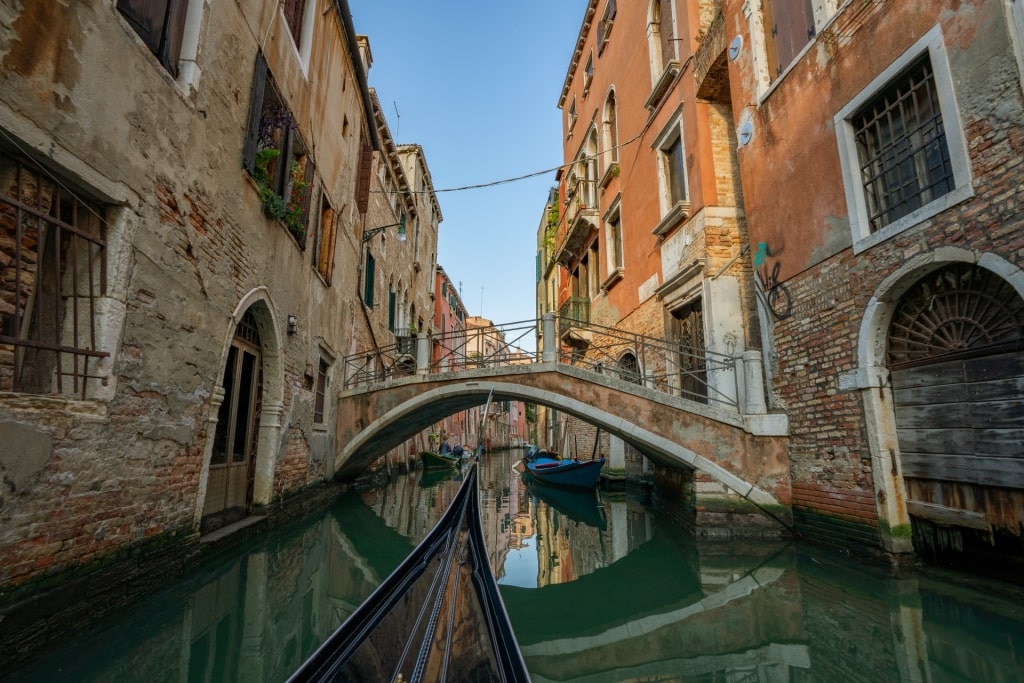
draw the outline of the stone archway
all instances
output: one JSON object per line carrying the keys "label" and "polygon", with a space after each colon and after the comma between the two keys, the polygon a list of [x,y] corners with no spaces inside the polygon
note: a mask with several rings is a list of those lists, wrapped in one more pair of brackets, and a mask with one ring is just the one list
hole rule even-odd
{"label": "stone archway", "polygon": [[[249,292],[238,304],[230,320],[221,357],[219,379],[211,393],[211,406],[207,420],[207,441],[205,447],[194,522],[198,528],[209,514],[206,506],[217,503],[210,498],[217,495],[211,486],[218,486],[218,473],[210,471],[220,466],[220,449],[237,443],[230,438],[224,443],[217,443],[220,437],[234,437],[244,431],[222,424],[223,419],[238,418],[237,384],[228,385],[224,378],[232,366],[242,373],[248,372],[242,365],[246,353],[258,363],[258,371],[253,376],[257,378],[258,392],[251,396],[255,413],[251,424],[253,431],[242,437],[242,443],[248,443],[245,461],[247,466],[243,512],[270,502],[273,494],[273,480],[279,446],[283,405],[283,372],[280,348],[281,330],[273,304],[266,288],[260,287]],[[232,455],[228,454],[222,459],[230,459]]]}
{"label": "stone archway", "polygon": [[[914,450],[919,442],[932,451],[943,436],[936,433],[911,434],[913,414],[922,410],[910,407],[915,400],[910,394],[918,389],[907,386],[907,382],[921,382],[899,373],[916,360],[926,366],[964,343],[962,329],[959,338],[948,329],[980,295],[969,295],[953,276],[992,278],[1001,298],[1013,293],[1018,299],[1024,297],[1024,271],[994,254],[983,254],[956,247],[944,247],[910,260],[881,283],[866,308],[859,335],[858,368],[840,377],[840,390],[860,389],[864,403],[869,448],[872,456],[872,471],[883,547],[895,553],[914,552],[911,516],[921,520],[924,514],[942,520],[945,527],[957,520],[980,527],[982,515],[972,515],[980,510],[934,503],[945,495],[946,504],[959,501],[935,490],[930,500],[916,497],[923,495],[921,485],[914,483],[908,487],[908,479],[918,479],[923,467],[933,467],[933,460]],[[947,278],[945,311],[938,316],[933,308],[924,318],[918,314],[914,332],[901,333],[918,310],[939,292],[934,288],[943,277]],[[909,338],[923,339],[928,328],[948,341],[925,342],[924,347]],[[984,349],[976,348],[965,353],[985,356]]]}

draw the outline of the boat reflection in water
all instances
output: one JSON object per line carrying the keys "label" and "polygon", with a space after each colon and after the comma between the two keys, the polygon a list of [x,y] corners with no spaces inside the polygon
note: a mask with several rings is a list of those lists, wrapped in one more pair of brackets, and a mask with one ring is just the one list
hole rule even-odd
{"label": "boat reflection in water", "polygon": [[[1019,590],[964,576],[915,571],[897,579],[874,568],[789,544],[699,541],[635,498],[601,492],[597,502],[605,526],[587,524],[532,493],[512,466],[521,454],[493,451],[478,462],[481,513],[489,561],[531,677],[535,682],[576,680],[654,680],[779,682],[834,681],[869,682],[907,680],[1018,683],[1024,656],[1024,601]],[[107,681],[153,683],[160,681],[285,681],[410,553],[430,531],[459,489],[458,472],[436,482],[424,482],[419,471],[392,478],[383,488],[346,493],[328,513],[265,534],[204,567],[153,598],[38,655],[20,670],[7,666],[0,651],[0,668],[6,681]]]}

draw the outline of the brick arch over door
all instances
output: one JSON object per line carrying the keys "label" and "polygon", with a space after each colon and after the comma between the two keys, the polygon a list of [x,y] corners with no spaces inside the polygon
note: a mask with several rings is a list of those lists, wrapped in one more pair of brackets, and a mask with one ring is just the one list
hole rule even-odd
{"label": "brick arch over door", "polygon": [[916,549],[930,554],[946,544],[960,548],[967,537],[997,543],[996,536],[1008,535],[1006,541],[1019,547],[1024,516],[1024,301],[1007,281],[994,272],[972,263],[959,262],[944,265],[918,279],[895,305],[887,337],[887,353],[902,471]]}

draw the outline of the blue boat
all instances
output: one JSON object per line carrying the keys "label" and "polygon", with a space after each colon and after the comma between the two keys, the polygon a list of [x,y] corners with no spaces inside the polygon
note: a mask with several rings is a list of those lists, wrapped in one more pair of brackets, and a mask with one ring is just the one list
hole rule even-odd
{"label": "blue boat", "polygon": [[579,460],[561,459],[537,455],[534,459],[525,463],[529,473],[541,482],[575,488],[593,488],[599,483],[600,471],[606,461],[603,457],[595,460]]}

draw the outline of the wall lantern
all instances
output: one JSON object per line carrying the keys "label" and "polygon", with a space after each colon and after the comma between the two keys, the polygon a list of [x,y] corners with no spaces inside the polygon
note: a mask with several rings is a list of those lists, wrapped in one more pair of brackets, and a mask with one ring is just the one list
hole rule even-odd
{"label": "wall lantern", "polygon": [[286,330],[288,335],[294,335],[297,331],[297,317],[290,313],[287,317]]}
{"label": "wall lantern", "polygon": [[406,240],[406,215],[402,212],[399,222],[367,230],[363,232],[362,238],[362,242],[366,243],[376,235],[391,227],[398,227],[397,237],[398,241],[403,242]]}

